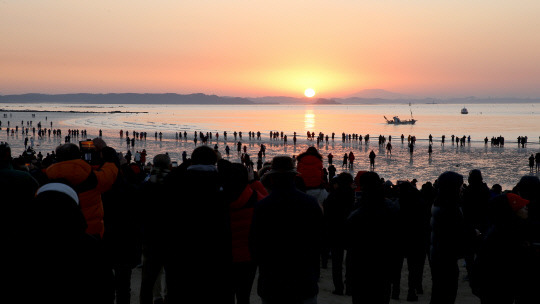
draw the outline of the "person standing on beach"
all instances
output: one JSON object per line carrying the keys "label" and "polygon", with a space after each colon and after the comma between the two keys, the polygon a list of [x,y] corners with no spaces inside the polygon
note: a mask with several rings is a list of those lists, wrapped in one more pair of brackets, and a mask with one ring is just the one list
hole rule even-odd
{"label": "person standing on beach", "polygon": [[349,158],[349,168],[352,170],[353,169],[355,157],[352,151],[351,150],[348,156]]}
{"label": "person standing on beach", "polygon": [[431,229],[432,227],[430,256],[431,264],[432,286],[431,304],[448,304],[455,303],[458,287],[459,271],[458,260],[464,257],[466,250],[466,241],[468,237],[462,212],[460,207],[461,203],[461,190],[463,183],[463,176],[450,170],[440,175],[437,180],[439,188],[439,192],[432,209]]}
{"label": "person standing on beach", "polygon": [[370,163],[370,169],[373,170],[375,169],[375,160],[376,156],[373,150],[372,149],[369,155]]}
{"label": "person standing on beach", "polygon": [[348,159],[348,155],[346,152],[343,157],[343,159],[342,168],[346,168],[347,167]]}
{"label": "person standing on beach", "polygon": [[[478,296],[483,304],[538,303],[538,298],[528,297],[527,292],[538,293],[538,291],[525,289],[530,288],[538,289],[538,285],[532,285],[533,279],[527,275],[535,262],[528,259],[530,250],[527,239],[528,234],[526,222],[528,218],[527,206],[531,202],[513,193],[495,197],[490,203],[489,213],[490,211],[491,224],[481,244],[474,266],[474,272],[470,283],[474,294]],[[539,277],[536,272],[533,277]]]}
{"label": "person standing on beach", "polygon": [[392,145],[389,141],[386,146],[387,155],[388,154],[390,154],[391,156],[392,152]]}
{"label": "person standing on beach", "polygon": [[529,161],[530,173],[533,173],[533,169],[535,164],[535,157],[532,153],[530,157],[529,156]]}
{"label": "person standing on beach", "polygon": [[334,165],[332,164],[330,164],[328,168],[329,180],[331,181],[334,177],[336,173],[336,169]]}
{"label": "person standing on beach", "polygon": [[332,153],[329,153],[327,157],[328,159],[328,164],[331,165],[333,164],[333,157]]}
{"label": "person standing on beach", "polygon": [[320,274],[320,253],[323,219],[322,211],[315,198],[298,190],[295,185],[295,177],[297,173],[294,167],[294,162],[289,156],[278,156],[273,158],[270,170],[263,177],[271,192],[267,197],[256,203],[253,216],[249,242],[251,255],[259,268],[258,288],[257,292],[264,304],[285,303],[317,304],[318,282]]}
{"label": "person standing on beach", "polygon": [[257,266],[251,257],[249,250],[249,233],[253,215],[254,207],[257,201],[261,200],[268,194],[261,183],[258,181],[249,180],[254,175],[248,173],[253,169],[237,163],[231,163],[225,160],[220,160],[218,163],[218,169],[223,181],[223,193],[228,206],[231,220],[233,267],[232,275],[234,296],[237,304],[249,304],[252,286],[256,273]]}
{"label": "person standing on beach", "polygon": [[[103,155],[102,164],[98,170],[94,170],[87,162],[81,159],[81,152],[78,146],[74,144],[69,143],[60,146],[56,148],[56,157],[59,162],[50,166],[46,170],[46,174],[49,180],[53,181],[60,180],[67,182],[76,190],[80,201],[80,205],[88,225],[86,232],[87,233],[101,239],[104,232],[104,225],[103,218],[104,214],[101,196],[105,191],[109,190],[117,178],[118,171],[113,159],[106,158],[104,157],[113,155]],[[99,153],[107,144],[99,137],[92,140]]]}
{"label": "person standing on beach", "polygon": [[336,178],[332,179],[334,183],[334,189],[323,203],[325,224],[332,260],[332,276],[334,287],[333,294],[340,295],[346,293],[350,294],[351,290],[349,286],[345,287],[343,280],[343,272],[342,267],[345,255],[345,224],[349,215],[353,209],[355,199],[353,178],[350,173],[344,172],[339,174]]}
{"label": "person standing on beach", "polygon": [[349,286],[353,304],[370,303],[390,303],[390,295],[392,268],[393,262],[396,258],[397,242],[397,208],[390,200],[385,199],[382,181],[376,172],[366,172],[359,176],[359,185],[362,190],[358,208],[350,214],[345,225],[345,242],[349,263],[347,271],[347,282]]}

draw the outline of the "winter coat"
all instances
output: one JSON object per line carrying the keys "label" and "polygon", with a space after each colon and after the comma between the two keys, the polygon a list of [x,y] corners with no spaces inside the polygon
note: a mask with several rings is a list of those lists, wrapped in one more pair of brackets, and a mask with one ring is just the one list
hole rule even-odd
{"label": "winter coat", "polygon": [[252,185],[247,185],[244,190],[237,199],[229,205],[230,214],[232,241],[232,245],[233,263],[251,261],[251,256],[249,252],[248,238],[252,220],[255,203],[265,197],[265,195],[253,189]]}
{"label": "winter coat", "polygon": [[346,222],[346,230],[345,241],[346,248],[350,257],[350,267],[348,270],[350,277],[351,283],[355,285],[359,284],[364,285],[367,281],[370,284],[382,284],[385,282],[389,284],[391,266],[396,254],[398,233],[397,232],[397,219],[399,207],[391,201],[382,199],[384,200],[370,202],[366,203],[362,202],[359,208],[353,211]]}
{"label": "winter coat", "polygon": [[66,182],[75,189],[79,197],[81,209],[88,225],[86,232],[91,235],[98,235],[103,236],[104,230],[103,216],[104,216],[103,206],[101,198],[101,194],[110,189],[116,179],[118,173],[118,169],[114,163],[105,163],[99,170],[93,170],[91,166],[83,160],[79,159],[58,162],[46,169],[46,173],[49,179]]}
{"label": "winter coat", "polygon": [[325,229],[328,234],[329,245],[333,248],[344,248],[345,244],[345,225],[348,218],[353,209],[355,198],[354,189],[341,189],[339,188],[329,194],[323,204],[324,208]]}
{"label": "winter coat", "polygon": [[269,301],[281,301],[285,300],[298,301],[316,296],[318,292],[319,264],[323,219],[321,210],[316,199],[298,190],[292,185],[274,189],[271,194],[257,203],[255,207],[250,236],[250,248],[253,259],[259,267],[258,292],[260,297]]}
{"label": "winter coat", "polygon": [[505,195],[501,195],[490,201],[490,205],[497,205],[507,209],[507,216],[502,216],[503,220],[498,220],[493,222],[486,231],[484,236],[481,241],[477,255],[473,265],[470,280],[471,287],[474,293],[487,303],[512,303],[515,298],[522,293],[519,288],[523,288],[530,279],[526,275],[526,271],[530,269],[531,265],[532,250],[525,241],[526,235],[526,230],[525,221],[515,216],[509,206],[508,201]]}
{"label": "winter coat", "polygon": [[[195,294],[204,294],[207,303],[225,303],[230,298],[232,291],[230,286],[232,269],[232,247],[230,217],[228,208],[220,190],[221,186],[217,168],[212,165],[190,165],[182,174],[170,173],[165,184],[169,192],[169,211],[166,217],[169,229],[168,250],[167,254],[171,259],[172,264],[168,272],[178,280],[174,282],[166,281],[172,285],[168,290],[168,295],[172,302],[179,301],[184,298],[186,293]],[[208,293],[210,285],[213,292]]]}
{"label": "winter coat", "polygon": [[323,181],[323,163],[321,159],[314,155],[305,155],[305,156],[297,158],[297,169],[307,188],[312,188],[317,187],[321,185]]}
{"label": "winter coat", "polygon": [[433,263],[440,261],[444,263],[450,262],[454,262],[463,257],[466,252],[466,248],[467,240],[469,236],[466,232],[466,227],[464,222],[463,215],[460,208],[456,206],[442,206],[435,204],[432,209],[431,229],[432,227],[430,256]]}
{"label": "winter coat", "polygon": [[141,230],[140,219],[141,197],[139,188],[135,185],[128,183],[123,174],[119,174],[116,181],[108,192],[103,193],[102,198],[104,210],[104,218],[105,232],[103,238],[108,257],[113,266],[126,265],[133,268],[139,264],[141,259]]}

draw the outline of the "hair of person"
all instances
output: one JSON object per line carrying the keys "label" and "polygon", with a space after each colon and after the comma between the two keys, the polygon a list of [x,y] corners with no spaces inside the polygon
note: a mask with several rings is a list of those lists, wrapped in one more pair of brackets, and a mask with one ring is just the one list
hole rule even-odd
{"label": "hair of person", "polygon": [[76,145],[72,143],[67,143],[65,144],[59,145],[56,149],[56,158],[60,161],[66,161],[71,160],[78,159],[81,157],[81,153],[79,147]]}
{"label": "hair of person", "polygon": [[5,164],[9,163],[12,159],[11,154],[11,149],[9,145],[9,144],[3,142],[1,143],[0,144],[0,164]]}
{"label": "hair of person", "polygon": [[193,165],[215,165],[218,159],[215,150],[207,146],[202,145],[198,147],[192,152],[191,159]]}
{"label": "hair of person", "polygon": [[160,169],[169,169],[169,168],[171,164],[171,160],[168,154],[157,154],[153,159],[153,166]]}
{"label": "hair of person", "polygon": [[531,200],[540,200],[540,179],[536,176],[523,176],[520,180],[517,185],[517,189],[519,193],[520,196],[526,199]]}
{"label": "hair of person", "polygon": [[454,198],[459,196],[460,190],[463,183],[463,177],[462,175],[452,171],[446,171],[439,176],[437,180],[438,184],[439,198],[445,200]]}
{"label": "hair of person", "polygon": [[474,169],[469,172],[468,180],[469,184],[478,184],[483,182],[483,178],[480,170],[478,169]]}
{"label": "hair of person", "polygon": [[366,172],[359,176],[358,182],[363,192],[372,192],[370,191],[380,190],[382,186],[382,182],[378,174],[374,172],[370,171]]}

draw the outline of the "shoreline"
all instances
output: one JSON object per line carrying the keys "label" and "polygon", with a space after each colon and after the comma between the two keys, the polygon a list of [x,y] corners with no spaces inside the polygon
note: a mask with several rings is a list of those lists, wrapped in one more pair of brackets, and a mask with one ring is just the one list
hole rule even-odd
{"label": "shoreline", "polygon": [[0,112],[21,112],[52,113],[74,113],[95,114],[146,114],[150,112],[144,111],[139,112],[131,111],[106,111],[108,112],[102,111],[104,112],[96,111],[76,111],[72,110],[68,111],[54,110],[16,110],[0,109]]}

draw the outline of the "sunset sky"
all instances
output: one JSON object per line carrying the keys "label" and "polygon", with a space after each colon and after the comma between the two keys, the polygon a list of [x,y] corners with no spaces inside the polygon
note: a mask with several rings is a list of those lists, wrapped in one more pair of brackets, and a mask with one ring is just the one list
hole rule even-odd
{"label": "sunset sky", "polygon": [[303,96],[305,88],[313,88],[319,97],[344,97],[365,89],[382,89],[415,96],[450,97],[474,95],[483,97],[488,96],[540,97],[540,0],[505,1],[495,0],[456,1],[452,0],[356,0],[312,1],[274,0],[270,1],[206,0],[185,1],[171,0],[138,1],[18,0],[2,0],[0,4],[0,94],[41,93],[108,93],[112,92],[199,93],[248,97],[285,95],[295,97]]}

